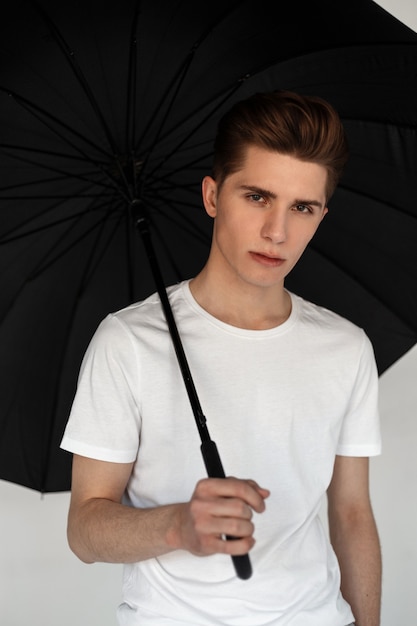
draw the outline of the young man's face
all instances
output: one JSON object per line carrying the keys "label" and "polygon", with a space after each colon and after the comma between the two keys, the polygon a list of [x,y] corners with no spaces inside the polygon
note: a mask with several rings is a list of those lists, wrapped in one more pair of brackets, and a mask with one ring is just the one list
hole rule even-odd
{"label": "young man's face", "polygon": [[285,278],[299,259],[327,211],[326,204],[326,193],[327,171],[323,166],[314,163],[302,161],[293,157],[249,145],[242,169],[226,178],[219,190],[212,177],[206,177],[203,182],[203,199],[207,213],[215,219],[210,261],[218,271],[220,279],[258,287],[272,287],[283,284]]}

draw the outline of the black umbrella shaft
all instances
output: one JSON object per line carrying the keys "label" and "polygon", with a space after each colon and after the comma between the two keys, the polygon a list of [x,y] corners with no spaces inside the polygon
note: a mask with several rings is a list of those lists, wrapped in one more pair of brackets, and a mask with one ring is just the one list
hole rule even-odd
{"label": "black umbrella shaft", "polygon": [[202,442],[211,440],[206,424],[206,419],[203,413],[183,347],[170,304],[158,263],[155,254],[151,239],[148,222],[145,217],[138,217],[135,223],[141,235],[152,271],[167,323],[183,378]]}
{"label": "black umbrella shaft", "polygon": [[[146,251],[168,326],[193,412],[202,443],[201,450],[208,476],[214,478],[222,478],[226,477],[216,444],[210,437],[206,422],[195,387],[174,317],[151,239],[148,220],[141,209],[137,206],[132,208],[137,211],[134,215],[134,222],[140,233]],[[253,574],[249,555],[231,556],[238,578],[247,579]],[[235,538],[227,536],[228,541]]]}

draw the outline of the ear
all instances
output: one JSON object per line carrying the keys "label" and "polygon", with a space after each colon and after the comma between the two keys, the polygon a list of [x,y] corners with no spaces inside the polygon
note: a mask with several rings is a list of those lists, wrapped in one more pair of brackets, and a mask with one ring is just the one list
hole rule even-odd
{"label": "ear", "polygon": [[217,211],[217,185],[214,179],[210,176],[204,176],[202,183],[202,197],[205,209],[208,215],[213,218],[216,217]]}
{"label": "ear", "polygon": [[325,216],[326,216],[329,210],[327,206],[323,209],[323,213],[321,219],[322,220],[323,220]]}

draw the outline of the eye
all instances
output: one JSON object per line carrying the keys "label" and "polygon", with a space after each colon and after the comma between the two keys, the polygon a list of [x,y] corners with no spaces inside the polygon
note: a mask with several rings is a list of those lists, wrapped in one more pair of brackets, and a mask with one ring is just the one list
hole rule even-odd
{"label": "eye", "polygon": [[253,193],[248,195],[248,198],[254,202],[257,203],[264,201],[264,199],[262,195],[258,193]]}
{"label": "eye", "polygon": [[298,204],[296,205],[295,206],[295,210],[300,213],[312,213],[313,211],[313,210],[309,205],[303,204]]}

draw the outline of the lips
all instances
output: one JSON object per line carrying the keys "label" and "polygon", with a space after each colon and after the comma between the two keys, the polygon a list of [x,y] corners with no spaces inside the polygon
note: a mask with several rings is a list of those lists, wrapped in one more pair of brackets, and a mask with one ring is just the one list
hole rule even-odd
{"label": "lips", "polygon": [[251,251],[250,254],[253,259],[257,262],[267,267],[279,267],[286,261],[280,257],[267,254],[263,253],[255,252]]}

